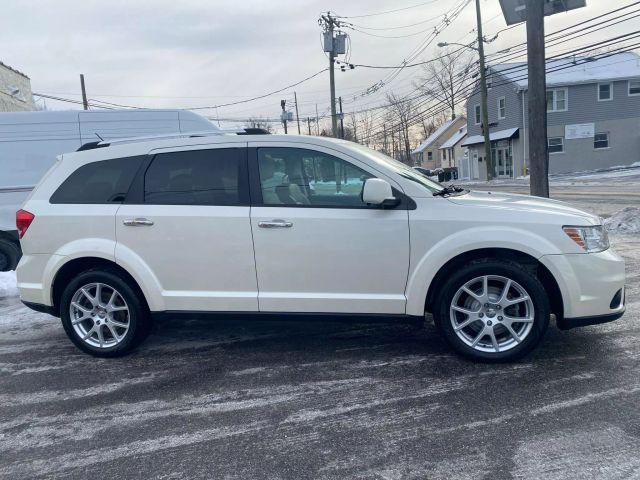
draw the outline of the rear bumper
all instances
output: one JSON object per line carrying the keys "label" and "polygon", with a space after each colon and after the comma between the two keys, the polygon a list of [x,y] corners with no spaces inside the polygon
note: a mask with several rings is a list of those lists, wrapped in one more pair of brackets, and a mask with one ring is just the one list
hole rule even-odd
{"label": "rear bumper", "polygon": [[36,303],[29,302],[22,300],[22,303],[29,308],[33,310],[41,313],[45,313],[56,317],[60,317],[59,312],[55,311],[54,307]]}

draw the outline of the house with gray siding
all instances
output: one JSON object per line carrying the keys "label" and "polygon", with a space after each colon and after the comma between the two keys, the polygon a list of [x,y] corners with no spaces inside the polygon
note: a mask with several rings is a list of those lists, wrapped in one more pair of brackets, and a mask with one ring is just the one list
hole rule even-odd
{"label": "house with gray siding", "polygon": [[[549,60],[547,64],[547,129],[550,173],[565,173],[632,164],[640,160],[640,57],[635,51],[600,56],[601,58],[577,57]],[[527,66],[526,62],[491,65],[488,69],[488,111],[494,178],[513,178],[527,174],[528,162]],[[468,147],[469,160],[478,179],[486,179],[486,163],[484,159],[484,140],[481,122],[480,91],[476,89],[467,101],[467,137],[462,145]]]}

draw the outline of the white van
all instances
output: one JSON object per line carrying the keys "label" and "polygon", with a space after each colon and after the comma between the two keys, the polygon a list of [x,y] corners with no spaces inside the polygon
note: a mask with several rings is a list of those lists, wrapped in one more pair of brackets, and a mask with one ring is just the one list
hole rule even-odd
{"label": "white van", "polygon": [[121,138],[187,132],[208,132],[220,130],[206,119],[192,112],[181,110],[113,110],[109,111],[53,111],[0,113],[0,272],[14,269],[21,255],[15,223],[15,213],[26,199],[29,193],[55,161],[57,156],[63,153],[77,151],[81,146],[91,142]]}

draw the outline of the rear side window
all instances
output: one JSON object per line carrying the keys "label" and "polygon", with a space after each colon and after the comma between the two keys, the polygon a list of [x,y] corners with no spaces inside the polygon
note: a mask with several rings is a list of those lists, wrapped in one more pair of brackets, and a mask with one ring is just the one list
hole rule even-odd
{"label": "rear side window", "polygon": [[98,204],[119,203],[123,202],[134,177],[144,157],[128,157],[126,158],[114,159],[90,163],[79,168],[68,177],[54,193],[50,199],[50,204]]}
{"label": "rear side window", "polygon": [[158,154],[147,170],[144,179],[144,198],[146,204],[177,205],[205,205],[232,206],[241,204],[240,186],[243,177],[240,173],[243,149],[233,148],[222,149],[199,150]]}

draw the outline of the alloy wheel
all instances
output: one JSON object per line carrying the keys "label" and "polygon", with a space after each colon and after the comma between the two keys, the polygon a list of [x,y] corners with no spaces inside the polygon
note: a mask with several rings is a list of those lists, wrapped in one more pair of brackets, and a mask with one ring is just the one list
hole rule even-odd
{"label": "alloy wheel", "polygon": [[122,294],[112,287],[103,283],[90,283],[79,288],[72,297],[70,305],[70,319],[74,330],[81,340],[89,345],[99,348],[109,348],[118,344],[125,338],[130,326],[130,315],[129,308]]}
{"label": "alloy wheel", "polygon": [[450,319],[454,332],[468,346],[478,351],[490,353],[500,353],[511,349],[522,343],[532,330],[535,316],[533,301],[525,289],[515,281],[507,277],[494,275],[484,275],[468,281],[457,290],[450,304]]}

